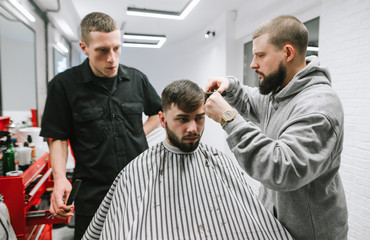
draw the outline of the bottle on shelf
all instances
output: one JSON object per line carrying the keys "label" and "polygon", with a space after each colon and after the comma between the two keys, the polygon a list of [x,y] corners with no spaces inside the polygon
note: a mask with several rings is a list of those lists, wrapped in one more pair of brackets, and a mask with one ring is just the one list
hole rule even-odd
{"label": "bottle on shelf", "polygon": [[27,136],[28,148],[29,146],[32,150],[31,155],[32,163],[36,161],[36,149],[35,145],[32,141],[32,136],[30,135]]}
{"label": "bottle on shelf", "polygon": [[32,153],[32,149],[28,146],[29,144],[27,141],[22,144],[20,143],[18,148],[17,151],[16,158],[18,161],[19,169],[23,171],[24,171],[31,165],[32,161],[31,155]]}
{"label": "bottle on shelf", "polygon": [[2,164],[3,162],[3,175],[5,176],[6,173],[15,170],[15,151],[13,147],[13,143],[10,135],[8,135],[6,140],[7,146],[3,153]]}
{"label": "bottle on shelf", "polygon": [[3,156],[3,151],[1,151],[0,156],[0,177],[4,176],[5,175],[3,171],[3,158],[2,154]]}

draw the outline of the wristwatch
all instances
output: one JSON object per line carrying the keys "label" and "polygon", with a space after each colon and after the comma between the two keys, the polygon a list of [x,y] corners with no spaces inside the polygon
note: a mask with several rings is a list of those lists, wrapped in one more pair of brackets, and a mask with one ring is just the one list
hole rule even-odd
{"label": "wristwatch", "polygon": [[222,128],[227,122],[230,122],[234,120],[237,115],[236,111],[228,110],[224,112],[222,116],[221,123]]}

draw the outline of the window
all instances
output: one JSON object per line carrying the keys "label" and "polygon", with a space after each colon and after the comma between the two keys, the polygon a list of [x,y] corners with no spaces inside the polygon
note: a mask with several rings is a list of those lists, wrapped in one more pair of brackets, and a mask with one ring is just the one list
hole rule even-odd
{"label": "window", "polygon": [[253,59],[253,50],[252,52],[253,45],[252,41],[251,41],[244,44],[244,64],[243,79],[243,83],[251,87],[258,87],[259,85],[259,79],[256,73],[255,74],[255,70],[250,68],[250,65]]}
{"label": "window", "polygon": [[61,72],[65,71],[68,67],[69,67],[68,62],[67,56],[62,53],[55,48],[52,49],[54,49],[53,51],[54,61],[53,59],[54,65],[54,76]]}
{"label": "window", "polygon": [[[256,74],[254,70],[250,68],[250,65],[253,59],[253,54],[252,49],[253,45],[252,41],[251,41],[244,44],[244,64],[243,69],[244,67],[243,76],[243,83],[246,85],[253,87],[258,87],[259,85],[259,79]],[[318,46],[319,40],[319,17],[316,18],[311,20],[304,23],[307,28],[309,33],[308,40],[308,48],[306,56],[313,55],[314,55],[318,56],[319,50],[319,44]]]}
{"label": "window", "polygon": [[319,50],[319,44],[318,46],[319,40],[319,17],[316,18],[311,20],[304,23],[309,32],[308,41],[308,47],[306,56],[314,55],[318,56]]}

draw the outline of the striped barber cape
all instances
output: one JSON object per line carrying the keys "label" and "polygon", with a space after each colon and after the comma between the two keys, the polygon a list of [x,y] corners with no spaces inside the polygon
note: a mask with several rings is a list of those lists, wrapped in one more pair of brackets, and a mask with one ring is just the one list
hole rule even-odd
{"label": "striped barber cape", "polygon": [[166,239],[170,240],[181,239],[249,239],[264,240],[293,239],[287,231],[259,201],[247,183],[244,173],[235,161],[216,149],[201,143],[194,152],[183,152],[164,141],[145,151],[126,166],[118,175],[97,211],[86,232],[83,239],[105,239],[109,240],[124,239]]}

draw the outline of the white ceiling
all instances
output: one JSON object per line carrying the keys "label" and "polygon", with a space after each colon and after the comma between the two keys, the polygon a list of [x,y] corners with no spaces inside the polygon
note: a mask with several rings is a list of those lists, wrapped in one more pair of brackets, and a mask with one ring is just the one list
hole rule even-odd
{"label": "white ceiling", "polygon": [[[126,14],[127,7],[145,8],[150,9],[169,11],[181,12],[184,8],[191,0],[60,0],[62,9],[67,1],[71,2],[70,6],[74,8],[80,21],[86,14],[94,11],[98,11],[106,13],[112,16],[116,21],[119,27],[125,32],[145,34],[158,34],[167,36],[167,44],[175,43],[179,41],[203,30],[215,19],[229,10],[235,10],[245,4],[246,0],[201,0],[189,15],[183,20],[178,20],[131,16]],[[56,9],[58,0],[36,0],[42,9]],[[78,29],[78,26],[71,26],[72,29]],[[66,15],[61,9],[60,14]],[[59,13],[51,13],[51,15],[55,15]],[[61,16],[67,18],[70,16]]]}

